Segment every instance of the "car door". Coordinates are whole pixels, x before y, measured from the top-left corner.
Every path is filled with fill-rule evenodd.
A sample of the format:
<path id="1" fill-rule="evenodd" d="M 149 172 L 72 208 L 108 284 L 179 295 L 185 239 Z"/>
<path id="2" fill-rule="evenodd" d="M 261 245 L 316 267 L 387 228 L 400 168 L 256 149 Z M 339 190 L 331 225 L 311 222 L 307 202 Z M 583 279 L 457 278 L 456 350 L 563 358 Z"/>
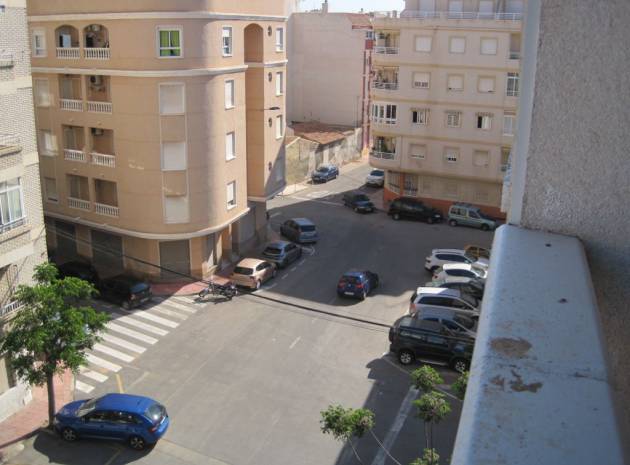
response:
<path id="1" fill-rule="evenodd" d="M 450 360 L 450 345 L 446 335 L 433 332 L 427 332 L 425 344 L 425 349 L 428 355 L 437 360 L 446 361 Z M 440 319 L 431 317 L 424 320 L 429 321 L 436 321 L 441 323 Z"/>
<path id="2" fill-rule="evenodd" d="M 294 244 L 288 244 L 285 250 L 287 257 L 288 262 L 292 262 L 298 259 L 298 247 Z"/>
<path id="3" fill-rule="evenodd" d="M 474 211 L 470 210 L 469 209 L 467 217 L 468 216 L 467 220 L 469 225 L 473 226 L 480 227 L 481 223 L 481 219 L 479 215 Z"/>
<path id="4" fill-rule="evenodd" d="M 110 437 L 110 433 L 108 428 L 110 421 L 109 422 L 108 412 L 102 411 L 93 411 L 83 417 L 79 431 L 80 436 L 93 437 Z"/>

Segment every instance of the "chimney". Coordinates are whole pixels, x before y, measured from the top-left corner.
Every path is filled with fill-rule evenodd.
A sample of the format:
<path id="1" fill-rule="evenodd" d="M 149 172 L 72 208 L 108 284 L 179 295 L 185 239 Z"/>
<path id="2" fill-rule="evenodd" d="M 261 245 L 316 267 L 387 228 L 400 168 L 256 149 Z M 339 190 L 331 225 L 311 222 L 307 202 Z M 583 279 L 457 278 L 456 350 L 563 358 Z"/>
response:
<path id="1" fill-rule="evenodd" d="M 322 5 L 322 13 L 328 13 L 328 0 L 325 0 L 323 4 Z"/>

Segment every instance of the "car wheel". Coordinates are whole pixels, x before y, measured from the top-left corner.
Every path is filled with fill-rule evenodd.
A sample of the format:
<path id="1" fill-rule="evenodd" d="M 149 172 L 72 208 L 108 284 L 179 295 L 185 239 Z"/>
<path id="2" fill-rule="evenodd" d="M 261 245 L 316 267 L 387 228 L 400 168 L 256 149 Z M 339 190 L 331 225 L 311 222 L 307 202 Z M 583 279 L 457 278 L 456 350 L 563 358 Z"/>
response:
<path id="1" fill-rule="evenodd" d="M 427 219 L 427 223 L 429 224 L 433 224 L 434 222 L 434 221 L 433 217 L 428 217 Z"/>
<path id="2" fill-rule="evenodd" d="M 142 437 L 134 435 L 129 438 L 128 442 L 130 447 L 135 450 L 139 450 L 138 451 L 142 450 L 146 447 L 146 443 L 144 439 Z"/>
<path id="3" fill-rule="evenodd" d="M 271 276 L 273 278 L 275 278 L 277 274 L 277 269 L 274 269 Z"/>
<path id="4" fill-rule="evenodd" d="M 259 280 L 257 280 L 255 285 L 255 289 L 258 290 L 260 289 L 261 285 L 261 281 Z"/>
<path id="5" fill-rule="evenodd" d="M 489 230 L 489 226 L 486 224 L 482 224 L 481 226 L 481 230 L 483 231 L 487 231 Z"/>
<path id="6" fill-rule="evenodd" d="M 412 352 L 406 349 L 399 351 L 398 356 L 399 362 L 403 365 L 407 365 L 411 364 L 414 360 L 414 356 Z"/>
<path id="7" fill-rule="evenodd" d="M 122 307 L 123 309 L 128 311 L 131 310 L 131 305 L 129 301 L 126 300 L 122 302 Z"/>
<path id="8" fill-rule="evenodd" d="M 393 219 L 396 220 L 400 220 L 400 216 L 399 213 L 394 213 L 393 215 Z"/>
<path id="9" fill-rule="evenodd" d="M 452 368 L 456 371 L 460 373 L 462 373 L 469 370 L 469 362 L 464 359 L 458 358 L 453 360 L 452 364 Z"/>
<path id="10" fill-rule="evenodd" d="M 61 435 L 64 440 L 68 442 L 72 442 L 76 441 L 78 437 L 74 429 L 67 427 L 66 427 L 61 431 Z"/>
<path id="11" fill-rule="evenodd" d="M 457 226 L 457 221 L 453 219 L 451 220 L 449 220 L 449 225 L 454 227 Z"/>
<path id="12" fill-rule="evenodd" d="M 361 300 L 365 300 L 367 297 L 367 292 L 368 291 L 364 290 L 361 295 L 360 298 Z"/>

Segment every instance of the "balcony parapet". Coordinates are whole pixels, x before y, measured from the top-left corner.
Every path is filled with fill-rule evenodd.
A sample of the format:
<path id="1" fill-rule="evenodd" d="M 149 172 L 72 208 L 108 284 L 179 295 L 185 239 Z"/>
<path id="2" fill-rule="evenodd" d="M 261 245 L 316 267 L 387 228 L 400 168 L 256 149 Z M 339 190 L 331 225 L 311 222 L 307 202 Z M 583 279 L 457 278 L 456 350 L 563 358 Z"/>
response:
<path id="1" fill-rule="evenodd" d="M 69 161 L 73 161 L 77 162 L 86 163 L 87 159 L 86 154 L 85 152 L 81 150 L 69 149 L 64 149 L 64 159 Z"/>
<path id="2" fill-rule="evenodd" d="M 383 152 L 379 151 L 373 150 L 370 153 L 370 157 L 379 159 L 390 160 L 394 160 L 396 156 L 396 154 L 391 152 Z"/>
<path id="3" fill-rule="evenodd" d="M 62 59 L 80 59 L 80 47 L 56 47 L 56 57 Z"/>
<path id="4" fill-rule="evenodd" d="M 579 239 L 504 225 L 495 234 L 490 265 L 492 272 L 487 282 L 469 379 L 451 465 L 497 465 L 565 464 L 580 465 L 600 463 L 621 465 L 625 462 L 607 368 L 606 354 L 592 282 L 584 250 Z"/>
<path id="5" fill-rule="evenodd" d="M 94 47 L 92 48 L 86 47 L 84 50 L 84 55 L 86 59 L 106 60 L 110 59 L 110 48 L 98 48 Z"/>
<path id="6" fill-rule="evenodd" d="M 83 101 L 79 99 L 70 99 L 60 98 L 59 103 L 60 108 L 64 110 L 71 111 L 83 111 Z"/>
<path id="7" fill-rule="evenodd" d="M 95 202 L 95 211 L 98 215 L 99 214 L 116 218 L 120 217 L 119 216 L 119 209 L 117 206 L 113 206 L 99 203 Z"/>
<path id="8" fill-rule="evenodd" d="M 68 200 L 68 206 L 71 208 L 80 210 L 85 211 L 91 211 L 91 203 L 89 200 L 85 200 L 71 197 L 68 197 L 67 202 Z"/>
<path id="9" fill-rule="evenodd" d="M 399 53 L 399 47 L 376 46 L 375 46 L 374 49 L 374 53 L 378 54 L 395 55 Z"/>
<path id="10" fill-rule="evenodd" d="M 372 13 L 375 18 L 401 19 L 450 20 L 489 20 L 512 21 L 522 21 L 522 13 L 491 12 L 489 13 L 475 11 L 469 12 L 464 11 L 460 12 L 440 11 L 423 11 L 405 10 L 400 13 L 396 11 L 381 11 Z"/>
<path id="11" fill-rule="evenodd" d="M 382 82 L 374 81 L 373 84 L 373 88 L 375 89 L 390 90 L 397 90 L 399 86 L 397 82 L 391 82 L 393 83 L 387 82 Z"/>
<path id="12" fill-rule="evenodd" d="M 115 161 L 116 157 L 113 155 L 103 154 L 95 152 L 92 152 L 91 155 L 92 164 L 95 165 L 108 167 L 115 168 Z"/>

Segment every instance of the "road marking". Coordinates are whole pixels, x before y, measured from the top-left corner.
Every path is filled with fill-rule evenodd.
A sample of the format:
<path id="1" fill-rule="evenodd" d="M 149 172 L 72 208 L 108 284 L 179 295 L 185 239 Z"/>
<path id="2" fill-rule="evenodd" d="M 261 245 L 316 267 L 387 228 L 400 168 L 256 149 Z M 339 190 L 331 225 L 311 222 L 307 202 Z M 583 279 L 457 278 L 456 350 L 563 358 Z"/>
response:
<path id="1" fill-rule="evenodd" d="M 89 361 L 88 362 L 110 371 L 116 372 L 120 371 L 122 367 L 113 363 L 112 363 L 88 353 L 85 358 Z"/>
<path id="2" fill-rule="evenodd" d="M 102 374 L 88 369 L 84 367 L 83 366 L 81 370 L 80 368 L 80 373 L 81 375 L 91 379 L 100 383 L 105 382 L 108 378 L 108 376 Z"/>
<path id="3" fill-rule="evenodd" d="M 383 447 L 379 449 L 377 454 L 372 463 L 372 465 L 384 465 L 386 457 L 385 450 L 390 450 L 413 406 L 412 401 L 418 394 L 418 391 L 412 386 L 410 388 L 401 405 L 396 418 L 392 426 L 389 430 L 383 442 Z"/>
<path id="4" fill-rule="evenodd" d="M 166 300 L 162 302 L 165 305 L 193 314 L 197 312 L 197 308 L 191 308 L 184 305 L 176 302 L 172 300 Z"/>
<path id="5" fill-rule="evenodd" d="M 290 270 L 291 272 L 296 271 L 297 267 L 298 266 L 291 268 Z"/>
<path id="6" fill-rule="evenodd" d="M 117 320 L 135 327 L 140 328 L 157 335 L 164 336 L 169 332 L 157 327 L 132 319 L 131 317 L 122 315 L 117 313 L 113 313 Z"/>
<path id="7" fill-rule="evenodd" d="M 289 348 L 289 349 L 293 349 L 297 343 L 298 343 L 301 338 L 301 336 L 298 336 L 292 343 Z"/>
<path id="8" fill-rule="evenodd" d="M 132 362 L 134 359 L 134 357 L 99 343 L 95 343 L 93 349 L 128 363 Z"/>
<path id="9" fill-rule="evenodd" d="M 289 274 L 288 273 L 284 275 L 280 278 L 283 280 L 287 278 L 288 278 Z"/>
<path id="10" fill-rule="evenodd" d="M 334 297 L 327 302 L 328 306 L 329 305 L 336 301 L 337 299 L 336 295 L 335 297 Z"/>
<path id="11" fill-rule="evenodd" d="M 306 260 L 304 259 L 302 259 L 298 264 L 298 266 L 300 266 L 304 264 Z"/>
<path id="12" fill-rule="evenodd" d="M 118 456 L 122 453 L 123 449 L 117 449 L 115 453 L 112 456 L 104 465 L 111 465 Z"/>
<path id="13" fill-rule="evenodd" d="M 273 218 L 281 215 L 283 213 L 279 212 L 275 212 L 271 214 L 270 217 L 271 218 Z"/>
<path id="14" fill-rule="evenodd" d="M 151 308 L 151 310 L 154 310 L 165 315 L 181 319 L 181 320 L 185 320 L 189 317 L 188 316 L 162 307 L 160 306 L 156 306 Z"/>
<path id="15" fill-rule="evenodd" d="M 275 287 L 278 283 L 276 282 L 270 285 L 263 286 L 262 290 L 269 290 Z"/>
<path id="16" fill-rule="evenodd" d="M 194 296 L 175 296 L 171 297 L 172 300 L 178 302 L 188 304 L 195 304 L 196 302 L 197 297 L 196 295 Z M 163 299 L 163 301 L 169 300 L 167 299 Z"/>
<path id="17" fill-rule="evenodd" d="M 191 465 L 231 465 L 211 456 L 207 456 L 196 451 L 174 443 L 166 439 L 162 438 L 154 447 L 154 450 L 158 451 L 163 454 L 174 458 L 173 462 L 184 462 Z M 108 463 L 107 465 L 112 465 Z"/>
<path id="18" fill-rule="evenodd" d="M 118 374 L 116 374 L 116 378 L 119 391 L 120 394 L 124 393 L 124 389 L 123 388 L 121 376 Z"/>
<path id="19" fill-rule="evenodd" d="M 310 198 L 295 196 L 293 196 L 294 199 L 299 200 L 318 203 L 335 206 L 344 207 L 343 203 L 337 202 L 332 202 L 324 200 L 321 200 L 317 198 Z"/>
<path id="20" fill-rule="evenodd" d="M 90 393 L 94 388 L 95 387 L 91 385 L 83 382 L 79 380 L 75 380 L 75 387 L 76 389 L 85 393 Z"/>
<path id="21" fill-rule="evenodd" d="M 145 348 L 116 337 L 106 333 L 99 336 L 105 341 L 117 345 L 139 354 L 144 353 Z"/>
<path id="22" fill-rule="evenodd" d="M 164 318 L 148 313 L 144 311 L 139 311 L 134 313 L 131 315 L 143 318 L 162 325 L 172 328 L 177 328 L 180 324 Z"/>
<path id="23" fill-rule="evenodd" d="M 106 325 L 107 328 L 111 330 L 128 336 L 147 343 L 152 345 L 156 343 L 158 339 L 143 334 L 138 332 L 119 325 L 109 321 Z"/>

